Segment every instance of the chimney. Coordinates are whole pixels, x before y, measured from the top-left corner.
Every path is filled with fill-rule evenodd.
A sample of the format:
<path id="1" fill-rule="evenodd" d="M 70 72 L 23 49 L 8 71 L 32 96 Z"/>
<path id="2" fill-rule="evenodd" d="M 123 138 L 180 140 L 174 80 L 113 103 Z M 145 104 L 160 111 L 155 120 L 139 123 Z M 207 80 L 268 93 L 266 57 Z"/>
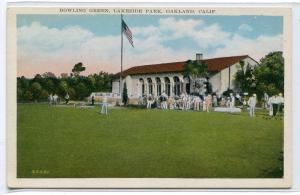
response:
<path id="1" fill-rule="evenodd" d="M 202 60 L 203 60 L 203 54 L 201 53 L 196 53 L 196 61 L 199 62 Z"/>

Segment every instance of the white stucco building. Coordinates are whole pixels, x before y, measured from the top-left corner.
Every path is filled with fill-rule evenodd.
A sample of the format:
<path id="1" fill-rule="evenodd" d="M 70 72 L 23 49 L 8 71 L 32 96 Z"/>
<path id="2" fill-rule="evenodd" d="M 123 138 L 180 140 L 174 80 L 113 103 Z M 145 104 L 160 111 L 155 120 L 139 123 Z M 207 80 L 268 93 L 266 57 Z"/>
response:
<path id="1" fill-rule="evenodd" d="M 126 82 L 129 100 L 133 103 L 141 96 L 151 94 L 158 97 L 163 92 L 170 96 L 179 95 L 183 92 L 189 93 L 193 90 L 192 87 L 190 78 L 183 75 L 184 67 L 186 60 L 181 62 L 175 62 L 158 64 L 146 65 L 132 67 L 124 71 L 123 70 L 122 83 Z M 207 65 L 209 74 L 209 82 L 211 83 L 213 92 L 221 94 L 229 88 L 234 90 L 236 89 L 234 80 L 236 72 L 241 69 L 240 61 L 244 61 L 245 66 L 249 66 L 253 67 L 259 64 L 254 59 L 247 55 L 214 58 L 208 59 L 202 59 L 202 54 L 196 54 L 196 60 L 203 62 Z M 119 79 L 117 79 L 113 82 L 112 89 L 112 93 L 119 93 Z"/>

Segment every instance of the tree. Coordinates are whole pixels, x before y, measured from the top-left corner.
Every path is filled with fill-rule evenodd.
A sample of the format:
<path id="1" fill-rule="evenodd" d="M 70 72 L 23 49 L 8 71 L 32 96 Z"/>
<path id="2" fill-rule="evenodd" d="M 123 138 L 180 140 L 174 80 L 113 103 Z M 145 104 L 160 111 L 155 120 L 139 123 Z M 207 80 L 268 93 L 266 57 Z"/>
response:
<path id="1" fill-rule="evenodd" d="M 193 83 L 194 89 L 193 93 L 195 93 L 203 95 L 205 91 L 210 93 L 212 91 L 211 86 L 209 82 L 209 77 L 207 65 L 205 63 L 196 61 L 189 60 L 185 63 L 184 68 L 184 76 L 188 77 L 190 78 L 192 83 Z"/>
<path id="2" fill-rule="evenodd" d="M 82 100 L 83 98 L 88 96 L 91 92 L 96 91 L 102 92 L 111 91 L 111 83 L 115 75 L 100 71 L 100 73 L 87 76 L 76 76 L 76 77 L 66 74 L 61 74 L 61 77 L 53 77 L 55 76 L 52 72 L 47 72 L 41 75 L 37 73 L 34 78 L 30 79 L 23 76 L 17 78 L 17 100 L 20 101 L 44 100 L 50 93 L 55 93 L 62 97 L 68 92 L 70 96 L 73 100 Z"/>
<path id="3" fill-rule="evenodd" d="M 56 78 L 56 75 L 54 73 L 50 72 L 47 72 L 43 73 L 42 77 L 45 78 Z"/>
<path id="4" fill-rule="evenodd" d="M 24 93 L 23 95 L 24 92 L 22 88 L 18 87 L 17 88 L 17 100 L 19 101 L 23 99 L 24 97 Z"/>
<path id="5" fill-rule="evenodd" d="M 24 99 L 28 101 L 29 101 L 33 100 L 33 96 L 32 92 L 30 92 L 29 90 L 25 92 L 24 95 Z"/>
<path id="6" fill-rule="evenodd" d="M 40 84 L 38 82 L 34 82 L 30 87 L 30 91 L 32 94 L 32 96 L 34 100 L 38 100 L 40 97 L 41 91 L 42 93 L 42 88 Z"/>
<path id="7" fill-rule="evenodd" d="M 85 85 L 83 85 L 85 84 L 81 82 L 76 86 L 75 91 L 76 89 L 77 98 L 81 100 L 88 96 L 88 94 L 89 96 L 88 91 Z"/>
<path id="8" fill-rule="evenodd" d="M 49 95 L 48 91 L 44 89 L 43 88 L 39 97 L 40 100 L 47 100 Z"/>
<path id="9" fill-rule="evenodd" d="M 260 60 L 260 66 L 258 67 L 254 70 L 254 74 L 256 78 L 257 84 L 257 90 L 260 96 L 265 92 L 269 94 L 270 95 L 278 94 L 279 92 L 284 93 L 284 59 L 281 52 L 277 51 L 279 52 L 272 52 L 270 53 Z"/>
<path id="10" fill-rule="evenodd" d="M 235 83 L 240 92 L 244 92 L 253 93 L 255 89 L 256 84 L 255 81 L 255 76 L 253 70 L 253 69 L 248 63 L 246 67 L 245 64 L 245 62 L 241 60 L 239 63 L 241 67 L 241 70 L 238 70 L 235 76 Z"/>
<path id="11" fill-rule="evenodd" d="M 281 52 L 271 52 L 261 59 L 259 65 L 254 67 L 246 66 L 246 68 L 242 62 L 240 62 L 242 70 L 238 71 L 235 77 L 235 81 L 240 90 L 244 92 L 252 93 L 256 93 L 260 99 L 263 95 L 265 91 L 267 94 L 272 95 L 284 92 L 284 60 Z"/>
<path id="12" fill-rule="evenodd" d="M 208 75 L 208 71 L 207 66 L 205 63 L 196 61 L 189 60 L 185 63 L 184 68 L 184 76 L 189 76 L 193 78 L 204 77 L 205 79 Z"/>
<path id="13" fill-rule="evenodd" d="M 68 77 L 68 73 L 61 73 L 60 77 L 61 75 L 61 78 L 67 78 Z"/>
<path id="14" fill-rule="evenodd" d="M 55 88 L 54 82 L 50 79 L 46 82 L 46 83 L 44 87 L 49 93 L 53 93 Z"/>
<path id="15" fill-rule="evenodd" d="M 80 63 L 75 64 L 72 70 L 72 72 L 75 76 L 79 76 L 80 72 L 85 71 L 86 68 L 84 67 L 83 66 L 82 62 L 78 62 Z"/>
<path id="16" fill-rule="evenodd" d="M 70 99 L 75 99 L 76 97 L 76 93 L 74 89 L 70 87 L 68 90 L 68 93 L 70 97 Z"/>
<path id="17" fill-rule="evenodd" d="M 127 88 L 126 81 L 124 84 L 122 96 L 122 101 L 124 104 L 125 105 L 129 104 L 128 103 L 128 97 Z"/>
<path id="18" fill-rule="evenodd" d="M 66 92 L 67 94 L 68 89 L 68 85 L 66 81 L 62 80 L 61 80 L 58 87 L 58 92 L 60 96 L 65 96 Z"/>

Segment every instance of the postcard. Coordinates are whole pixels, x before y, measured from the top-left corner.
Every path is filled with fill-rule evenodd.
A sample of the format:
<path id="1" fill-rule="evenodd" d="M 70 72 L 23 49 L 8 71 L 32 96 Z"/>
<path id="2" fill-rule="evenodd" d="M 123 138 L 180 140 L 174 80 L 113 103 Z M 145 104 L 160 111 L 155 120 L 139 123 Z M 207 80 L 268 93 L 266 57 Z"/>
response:
<path id="1" fill-rule="evenodd" d="M 291 7 L 233 7 L 177 6 L 158 4 L 152 7 L 132 6 L 81 6 L 38 6 L 32 7 L 9 5 L 7 9 L 7 90 L 7 180 L 9 188 L 288 188 L 292 187 L 291 98 L 291 70 L 292 52 Z"/>

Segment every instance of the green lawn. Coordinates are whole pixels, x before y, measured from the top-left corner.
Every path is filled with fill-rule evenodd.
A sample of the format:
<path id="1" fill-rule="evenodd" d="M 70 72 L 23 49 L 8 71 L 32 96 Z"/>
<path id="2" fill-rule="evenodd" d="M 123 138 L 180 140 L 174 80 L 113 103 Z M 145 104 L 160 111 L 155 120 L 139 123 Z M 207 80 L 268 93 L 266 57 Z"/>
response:
<path id="1" fill-rule="evenodd" d="M 66 177 L 86 178 L 95 177 L 123 177 L 200 178 L 247 178 L 270 177 L 280 177 L 282 173 L 280 170 L 281 164 L 280 158 L 283 145 L 283 120 L 267 120 L 260 115 L 254 118 L 248 117 L 247 113 L 238 114 L 172 111 L 116 108 L 111 109 L 108 116 L 98 114 L 99 108 L 83 109 L 68 107 L 51 107 L 47 105 L 31 104 L 18 104 L 17 135 L 17 176 L 21 178 L 44 177 L 50 178 L 57 177 L 61 178 Z"/>

